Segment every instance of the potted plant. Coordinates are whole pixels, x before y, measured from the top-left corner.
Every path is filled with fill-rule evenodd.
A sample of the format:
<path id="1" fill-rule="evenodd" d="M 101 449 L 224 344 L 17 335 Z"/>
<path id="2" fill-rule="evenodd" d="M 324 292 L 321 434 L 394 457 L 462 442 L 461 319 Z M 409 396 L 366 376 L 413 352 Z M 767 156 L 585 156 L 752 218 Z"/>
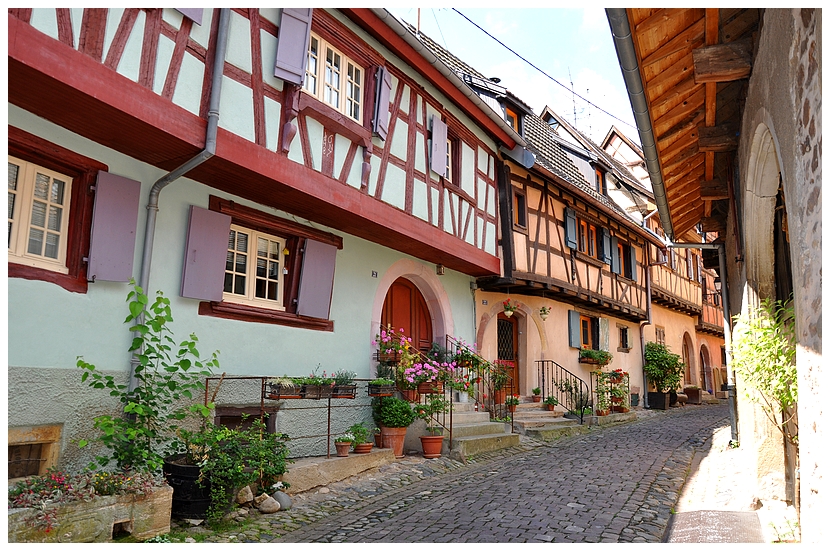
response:
<path id="1" fill-rule="evenodd" d="M 512 395 L 505 398 L 505 404 L 508 408 L 508 411 L 512 413 L 515 412 L 516 408 L 519 404 L 520 400 L 518 395 Z"/>
<path id="2" fill-rule="evenodd" d="M 302 398 L 302 384 L 284 374 L 284 377 L 277 377 L 266 380 L 265 398 L 278 400 L 283 399 L 298 399 Z"/>
<path id="3" fill-rule="evenodd" d="M 545 407 L 548 411 L 553 411 L 555 410 L 555 406 L 559 403 L 557 399 L 553 396 L 547 396 L 543 402 Z"/>
<path id="4" fill-rule="evenodd" d="M 380 401 L 377 410 L 377 422 L 381 428 L 383 443 L 384 447 L 391 447 L 397 459 L 404 457 L 404 443 L 407 427 L 412 424 L 415 418 L 415 414 L 412 408 L 407 401 L 394 397 L 372 399 Z"/>
<path id="5" fill-rule="evenodd" d="M 613 355 L 607 351 L 595 349 L 584 348 L 579 350 L 579 362 L 582 363 L 593 364 L 602 366 L 606 365 L 612 361 Z"/>
<path id="6" fill-rule="evenodd" d="M 336 437 L 335 440 L 336 453 L 338 457 L 347 457 L 350 449 L 354 441 L 354 435 L 349 432 L 344 434 Z"/>
<path id="7" fill-rule="evenodd" d="M 380 397 L 385 396 L 393 396 L 395 389 L 395 380 L 380 377 L 373 380 L 368 383 L 368 395 Z"/>
<path id="8" fill-rule="evenodd" d="M 355 372 L 346 370 L 338 370 L 333 374 L 334 384 L 332 391 L 332 398 L 355 398 L 356 394 L 356 384 L 353 382 L 357 374 Z"/>
<path id="9" fill-rule="evenodd" d="M 353 443 L 355 453 L 360 454 L 365 454 L 370 452 L 373 446 L 373 442 L 370 439 L 370 430 L 362 423 L 357 423 L 348 428 L 348 432 L 354 436 Z"/>
<path id="10" fill-rule="evenodd" d="M 669 391 L 677 388 L 680 384 L 682 371 L 684 367 L 679 355 L 671 353 L 665 345 L 654 342 L 648 342 L 645 347 L 645 362 L 643 369 L 649 383 L 654 386 L 655 392 L 648 392 L 648 406 L 652 409 L 669 409 Z"/>
<path id="11" fill-rule="evenodd" d="M 325 371 L 320 375 L 316 374 L 320 367 L 319 363 L 309 376 L 302 379 L 303 397 L 307 399 L 312 399 L 331 398 L 334 385 L 334 380 L 327 377 Z"/>
<path id="12" fill-rule="evenodd" d="M 503 301 L 503 312 L 506 317 L 511 317 L 515 311 L 520 307 L 518 302 L 511 301 L 511 299 L 506 299 L 508 300 Z"/>
<path id="13" fill-rule="evenodd" d="M 551 310 L 550 307 L 544 306 L 542 306 L 539 311 L 540 318 L 544 321 L 546 320 L 549 315 Z"/>
<path id="14" fill-rule="evenodd" d="M 376 359 L 380 362 L 388 364 L 395 364 L 400 361 L 402 353 L 410 348 L 411 344 L 411 338 L 405 336 L 403 328 L 396 332 L 392 328 L 390 324 L 385 327 L 382 327 L 372 342 L 373 346 L 377 346 Z"/>
<path id="15" fill-rule="evenodd" d="M 444 438 L 442 432 L 442 427 L 437 424 L 437 416 L 448 411 L 450 407 L 450 403 L 441 395 L 431 394 L 427 396 L 424 404 L 420 404 L 414 408 L 416 416 L 427 423 L 427 435 L 420 436 L 424 458 L 436 458 L 441 456 Z"/>
<path id="16" fill-rule="evenodd" d="M 506 398 L 506 387 L 510 379 L 507 367 L 498 363 L 496 363 L 491 365 L 490 374 L 490 379 L 491 387 L 493 391 L 494 403 L 499 404 L 504 403 Z"/>
<path id="17" fill-rule="evenodd" d="M 373 434 L 375 445 L 375 446 L 379 448 L 384 448 L 381 431 L 380 427 L 375 427 L 373 430 Z"/>
<path id="18" fill-rule="evenodd" d="M 627 400 L 628 398 L 628 388 L 624 385 L 620 384 L 611 386 L 610 391 L 610 396 L 612 404 L 612 411 L 624 413 L 629 411 Z"/>
<path id="19" fill-rule="evenodd" d="M 442 393 L 444 381 L 447 377 L 448 373 L 454 369 L 455 364 L 441 363 L 427 359 L 414 363 L 403 371 L 403 379 L 410 385 L 415 385 L 419 394 L 425 394 Z"/>
<path id="20" fill-rule="evenodd" d="M 610 390 L 608 382 L 607 374 L 600 372 L 595 372 L 597 378 L 596 391 L 596 401 L 593 408 L 598 416 L 604 416 L 610 413 L 611 400 L 610 399 Z"/>
<path id="21" fill-rule="evenodd" d="M 532 389 L 532 401 L 537 403 L 542 401 L 541 393 L 541 389 L 540 387 L 536 387 Z"/>

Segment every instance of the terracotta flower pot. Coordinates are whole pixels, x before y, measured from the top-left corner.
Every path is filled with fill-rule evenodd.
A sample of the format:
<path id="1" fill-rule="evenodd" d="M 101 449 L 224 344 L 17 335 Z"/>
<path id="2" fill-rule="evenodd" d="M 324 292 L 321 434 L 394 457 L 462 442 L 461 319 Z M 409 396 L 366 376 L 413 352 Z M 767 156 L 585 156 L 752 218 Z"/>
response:
<path id="1" fill-rule="evenodd" d="M 419 383 L 418 385 L 417 392 L 420 394 L 439 394 L 443 392 L 443 381 L 433 381 L 431 382 Z"/>
<path id="2" fill-rule="evenodd" d="M 374 445 L 372 442 L 365 442 L 360 444 L 356 444 L 354 447 L 354 453 L 359 454 L 369 454 Z"/>
<path id="3" fill-rule="evenodd" d="M 396 458 L 404 458 L 404 443 L 407 427 L 381 427 L 383 442 L 385 447 L 392 449 Z"/>
<path id="4" fill-rule="evenodd" d="M 555 405 L 551 404 L 545 404 L 547 411 L 555 411 Z"/>
<path id="5" fill-rule="evenodd" d="M 337 453 L 337 457 L 346 457 L 349 455 L 349 451 L 351 447 L 351 442 L 335 442 Z"/>
<path id="6" fill-rule="evenodd" d="M 435 436 L 431 435 L 419 436 L 422 444 L 423 454 L 423 458 L 437 458 L 441 456 L 444 437 L 440 435 Z"/>
<path id="7" fill-rule="evenodd" d="M 493 397 L 495 405 L 504 404 L 507 396 L 507 389 L 498 389 L 493 391 Z"/>
<path id="8" fill-rule="evenodd" d="M 597 416 L 605 416 L 609 415 L 610 411 L 608 410 L 600 410 L 596 411 L 596 413 Z"/>
<path id="9" fill-rule="evenodd" d="M 413 403 L 420 402 L 420 397 L 419 393 L 417 389 L 400 389 L 400 391 L 406 401 Z"/>
<path id="10" fill-rule="evenodd" d="M 542 398 L 541 395 L 533 395 L 532 397 L 532 401 L 535 403 L 541 402 Z"/>
<path id="11" fill-rule="evenodd" d="M 508 406 L 508 410 L 510 413 L 514 413 L 516 410 L 517 406 L 515 405 L 510 405 Z"/>
<path id="12" fill-rule="evenodd" d="M 374 433 L 375 446 L 379 448 L 383 448 L 384 447 L 383 443 L 382 434 L 380 433 L 376 433 L 375 435 Z"/>

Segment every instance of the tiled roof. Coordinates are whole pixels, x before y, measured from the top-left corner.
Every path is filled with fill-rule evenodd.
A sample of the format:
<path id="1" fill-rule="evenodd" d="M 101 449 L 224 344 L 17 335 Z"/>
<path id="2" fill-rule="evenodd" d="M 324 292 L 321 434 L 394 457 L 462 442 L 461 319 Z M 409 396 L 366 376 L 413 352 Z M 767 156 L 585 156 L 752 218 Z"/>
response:
<path id="1" fill-rule="evenodd" d="M 570 158 L 562 149 L 554 135 L 553 129 L 533 113 L 524 115 L 524 138 L 527 142 L 528 149 L 535 154 L 537 163 L 557 176 L 621 215 L 631 220 L 633 219 L 613 201 L 607 197 L 597 192 L 573 163 Z M 472 75 L 481 79 L 489 81 L 483 74 L 464 62 L 423 33 L 418 33 L 415 28 L 410 24 L 403 22 L 414 36 L 430 50 L 442 62 L 462 78 L 464 74 Z"/>

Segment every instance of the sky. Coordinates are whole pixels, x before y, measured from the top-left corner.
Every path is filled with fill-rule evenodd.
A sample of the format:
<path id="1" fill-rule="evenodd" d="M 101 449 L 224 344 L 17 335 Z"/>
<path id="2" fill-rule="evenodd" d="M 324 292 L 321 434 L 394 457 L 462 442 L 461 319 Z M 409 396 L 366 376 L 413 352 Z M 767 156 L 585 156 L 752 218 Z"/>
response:
<path id="1" fill-rule="evenodd" d="M 615 50 L 608 21 L 603 8 L 568 9 L 562 8 L 519 8 L 479 9 L 463 8 L 420 8 L 420 30 L 460 59 L 487 76 L 501 78 L 500 83 L 532 108 L 537 116 L 546 105 L 572 124 L 599 144 L 613 124 L 634 141 L 640 143 Z M 418 8 L 385 8 L 395 16 L 417 27 Z"/>

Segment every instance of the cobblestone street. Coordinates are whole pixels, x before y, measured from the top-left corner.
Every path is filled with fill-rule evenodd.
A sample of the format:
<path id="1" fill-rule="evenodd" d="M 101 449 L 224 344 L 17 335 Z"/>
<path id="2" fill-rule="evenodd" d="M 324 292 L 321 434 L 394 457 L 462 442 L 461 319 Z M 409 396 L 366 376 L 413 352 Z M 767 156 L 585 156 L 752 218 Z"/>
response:
<path id="1" fill-rule="evenodd" d="M 241 533 L 211 534 L 197 526 L 190 531 L 205 533 L 206 541 L 293 542 L 659 542 L 662 538 L 693 459 L 694 450 L 704 450 L 714 431 L 728 425 L 728 410 L 724 404 L 674 409 L 666 412 L 648 411 L 636 422 L 596 429 L 588 433 L 547 444 L 523 438 L 519 447 L 478 456 L 463 464 L 444 457 L 428 461 L 414 456 L 312 492 L 295 496 L 292 510 L 258 518 Z"/>

